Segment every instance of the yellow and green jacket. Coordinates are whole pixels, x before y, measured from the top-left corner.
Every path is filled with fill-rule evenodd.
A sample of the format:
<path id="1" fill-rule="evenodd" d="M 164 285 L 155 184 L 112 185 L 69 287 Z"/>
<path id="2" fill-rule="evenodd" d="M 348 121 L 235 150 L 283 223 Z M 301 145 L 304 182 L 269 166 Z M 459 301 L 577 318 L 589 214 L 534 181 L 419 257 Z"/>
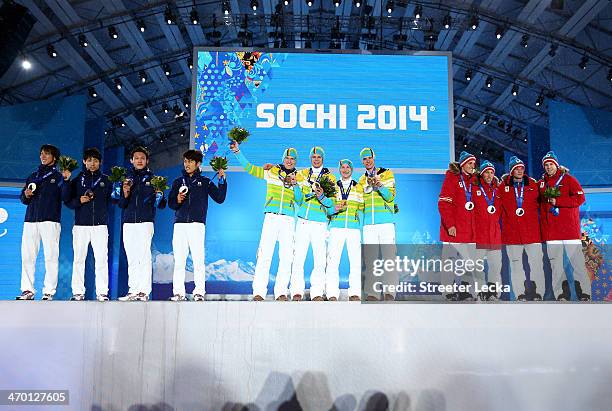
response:
<path id="1" fill-rule="evenodd" d="M 310 197 L 310 193 L 312 193 L 312 189 L 308 179 L 310 168 L 306 168 L 298 172 L 296 177 L 298 184 L 293 187 L 294 191 L 295 201 L 299 207 L 297 215 L 301 218 L 312 221 L 323 222 L 328 222 L 327 210 L 333 207 L 332 199 L 325 197 L 319 199 L 315 197 Z M 336 182 L 335 176 L 328 171 L 325 167 L 321 172 L 328 177 L 331 181 Z M 312 182 L 315 182 L 320 173 L 313 173 L 310 178 Z"/>
<path id="2" fill-rule="evenodd" d="M 394 223 L 395 205 L 394 201 L 396 193 L 395 180 L 392 171 L 384 168 L 377 168 L 375 173 L 381 177 L 382 186 L 378 190 L 374 190 L 370 193 L 364 193 L 364 225 L 390 223 Z M 367 184 L 367 178 L 365 173 L 359 178 L 359 183 L 364 189 Z"/>
<path id="3" fill-rule="evenodd" d="M 236 154 L 237 159 L 248 173 L 258 178 L 265 180 L 267 184 L 266 199 L 264 207 L 264 212 L 268 212 L 292 216 L 293 217 L 295 213 L 294 202 L 295 204 L 294 192 L 292 188 L 285 188 L 280 175 L 281 170 L 279 166 L 274 166 L 269 170 L 265 170 L 261 167 L 250 164 L 241 151 Z"/>
<path id="4" fill-rule="evenodd" d="M 328 214 L 330 217 L 330 221 L 329 228 L 343 228 L 360 229 L 363 223 L 364 199 L 363 186 L 359 184 L 356 181 L 352 180 L 352 184 L 347 201 L 347 206 L 344 211 L 335 212 L 335 205 L 342 201 L 342 196 L 340 188 L 341 181 L 337 181 L 338 190 L 334 199 L 333 202 L 334 207 L 328 208 Z"/>

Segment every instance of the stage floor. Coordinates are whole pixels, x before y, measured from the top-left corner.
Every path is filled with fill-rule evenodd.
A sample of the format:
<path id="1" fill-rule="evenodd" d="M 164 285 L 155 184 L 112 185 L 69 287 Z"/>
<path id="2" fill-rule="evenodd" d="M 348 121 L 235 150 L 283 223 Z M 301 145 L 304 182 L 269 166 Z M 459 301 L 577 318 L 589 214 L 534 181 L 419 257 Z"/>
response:
<path id="1" fill-rule="evenodd" d="M 390 410 L 432 411 L 463 410 L 609 410 L 612 405 L 612 310 L 606 304 L 367 304 L 339 302 L 264 303 L 234 302 L 175 303 L 171 302 L 126 303 L 0 301 L 0 389 L 64 389 L 70 391 L 70 407 L 35 407 L 31 409 L 118 410 L 240 410 L 242 405 L 251 410 L 379 410 L 388 402 Z"/>

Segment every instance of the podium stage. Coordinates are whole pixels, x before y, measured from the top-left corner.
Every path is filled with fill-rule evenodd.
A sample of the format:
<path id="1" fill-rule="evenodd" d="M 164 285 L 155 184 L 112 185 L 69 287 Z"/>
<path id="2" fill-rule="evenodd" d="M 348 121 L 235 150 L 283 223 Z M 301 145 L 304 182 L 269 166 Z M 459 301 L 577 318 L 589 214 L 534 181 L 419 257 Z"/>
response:
<path id="1" fill-rule="evenodd" d="M 612 324 L 610 307 L 602 304 L 465 304 L 387 303 L 378 305 L 342 302 L 313 303 L 191 302 L 106 303 L 88 302 L 4 302 L 0 302 L 0 356 L 1 360 L 0 389 L 65 389 L 70 391 L 70 406 L 61 409 L 90 410 L 355 410 L 402 410 L 420 411 L 483 410 L 609 410 L 612 403 Z M 60 409 L 38 406 L 31 409 Z"/>

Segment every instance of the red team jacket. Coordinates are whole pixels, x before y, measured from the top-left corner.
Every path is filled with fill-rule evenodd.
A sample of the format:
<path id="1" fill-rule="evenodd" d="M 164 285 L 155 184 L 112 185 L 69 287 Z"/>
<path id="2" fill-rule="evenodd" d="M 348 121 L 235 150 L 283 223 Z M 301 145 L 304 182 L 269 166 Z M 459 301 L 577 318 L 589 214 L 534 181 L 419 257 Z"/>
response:
<path id="1" fill-rule="evenodd" d="M 524 195 L 523 208 L 525 211 L 524 215 L 520 217 L 516 215 L 517 202 L 511 176 L 505 175 L 498 189 L 496 195 L 501 207 L 502 243 L 511 245 L 537 243 L 541 242 L 540 227 L 538 218 L 539 200 L 539 196 L 538 183 L 532 178 L 525 175 L 523 180 L 524 184 Z"/>
<path id="2" fill-rule="evenodd" d="M 445 242 L 470 243 L 474 243 L 474 228 L 475 210 L 468 211 L 465 207 L 466 200 L 466 196 L 463 185 L 460 178 L 460 170 L 457 164 L 453 163 L 448 171 L 447 170 L 438 201 L 438 207 L 441 218 L 440 231 L 440 241 Z M 472 185 L 472 201 L 475 200 L 476 185 L 474 187 L 475 177 L 463 174 L 463 178 L 468 187 Z M 449 236 L 447 229 L 454 226 L 457 232 L 455 237 Z"/>
<path id="3" fill-rule="evenodd" d="M 560 168 L 554 176 L 550 177 L 545 174 L 538 185 L 541 198 L 540 213 L 540 220 L 542 236 L 542 241 L 561 240 L 570 240 L 581 239 L 581 232 L 579 212 L 579 207 L 585 202 L 585 196 L 582 188 L 577 179 L 570 175 L 568 171 Z M 561 176 L 564 178 L 559 185 L 561 196 L 556 199 L 556 205 L 559 210 L 559 216 L 554 216 L 551 211 L 551 205 L 543 195 L 546 187 L 554 187 Z"/>
<path id="4" fill-rule="evenodd" d="M 484 182 L 485 181 L 477 177 L 476 184 L 480 183 L 480 185 L 474 185 L 473 193 L 473 200 L 475 204 L 475 228 L 474 232 L 475 236 L 475 241 L 478 248 L 488 248 L 493 249 L 500 248 L 501 242 L 501 233 L 500 222 L 501 208 L 499 199 L 495 199 L 498 189 L 498 179 L 494 178 L 491 185 Z M 493 200 L 496 210 L 494 214 L 490 214 L 487 210 L 489 205 L 482 191 L 484 189 L 489 200 Z"/>

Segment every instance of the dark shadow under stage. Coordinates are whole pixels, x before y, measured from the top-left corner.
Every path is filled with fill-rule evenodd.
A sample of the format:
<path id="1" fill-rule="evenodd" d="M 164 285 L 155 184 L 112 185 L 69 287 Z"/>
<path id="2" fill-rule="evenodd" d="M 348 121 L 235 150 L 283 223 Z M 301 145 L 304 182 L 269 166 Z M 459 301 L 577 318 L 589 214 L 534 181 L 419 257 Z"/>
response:
<path id="1" fill-rule="evenodd" d="M 457 410 L 609 410 L 612 403 L 612 324 L 609 306 L 601 304 L 460 304 L 454 305 L 390 303 L 374 305 L 339 302 L 274 303 L 230 302 L 179 303 L 165 302 L 134 303 L 58 302 L 5 302 L 0 302 L 0 357 L 2 366 L 0 389 L 69 389 L 71 406 L 60 409 L 91 410 L 386 410 L 436 411 Z"/>

